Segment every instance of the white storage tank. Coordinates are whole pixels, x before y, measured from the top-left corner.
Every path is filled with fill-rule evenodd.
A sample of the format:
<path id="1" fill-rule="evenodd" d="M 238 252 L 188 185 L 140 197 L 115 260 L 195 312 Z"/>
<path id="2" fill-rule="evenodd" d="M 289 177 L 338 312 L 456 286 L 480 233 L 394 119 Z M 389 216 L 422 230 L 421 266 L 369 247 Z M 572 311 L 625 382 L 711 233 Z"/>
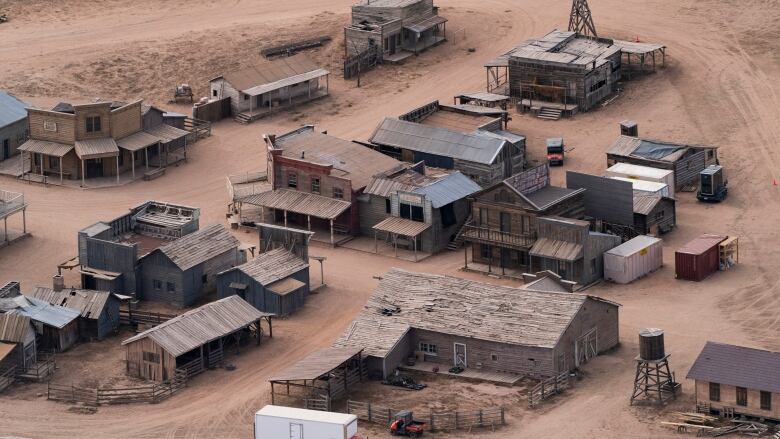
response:
<path id="1" fill-rule="evenodd" d="M 345 414 L 271 405 L 267 405 L 255 414 L 254 427 L 254 439 L 349 439 L 358 438 L 357 431 L 357 416 L 352 414 Z"/>
<path id="2" fill-rule="evenodd" d="M 663 260 L 662 240 L 657 238 L 644 235 L 640 235 L 604 253 L 604 279 L 621 284 L 627 284 L 656 270 L 662 266 Z"/>
<path id="3" fill-rule="evenodd" d="M 635 192 L 641 192 L 645 194 L 672 198 L 670 194 L 671 190 L 667 184 L 663 183 L 632 179 L 620 177 L 608 177 L 612 179 L 631 183 Z"/>
<path id="4" fill-rule="evenodd" d="M 669 197 L 674 198 L 674 171 L 625 163 L 618 163 L 608 168 L 605 175 L 608 177 L 619 177 L 631 179 L 648 181 L 666 184 L 669 188 Z"/>

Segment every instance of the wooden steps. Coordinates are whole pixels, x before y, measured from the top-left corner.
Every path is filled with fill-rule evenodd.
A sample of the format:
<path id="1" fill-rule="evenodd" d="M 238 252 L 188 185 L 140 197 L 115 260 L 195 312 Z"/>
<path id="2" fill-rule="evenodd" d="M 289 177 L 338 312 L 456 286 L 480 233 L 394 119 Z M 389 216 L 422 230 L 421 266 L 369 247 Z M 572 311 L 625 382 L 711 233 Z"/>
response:
<path id="1" fill-rule="evenodd" d="M 239 123 L 243 124 L 247 124 L 251 122 L 252 120 L 250 117 L 242 113 L 239 113 L 234 116 L 234 120 Z"/>
<path id="2" fill-rule="evenodd" d="M 548 120 L 555 120 L 555 121 L 559 120 L 562 116 L 563 110 L 559 109 L 547 107 L 541 107 L 537 117 L 541 119 Z"/>

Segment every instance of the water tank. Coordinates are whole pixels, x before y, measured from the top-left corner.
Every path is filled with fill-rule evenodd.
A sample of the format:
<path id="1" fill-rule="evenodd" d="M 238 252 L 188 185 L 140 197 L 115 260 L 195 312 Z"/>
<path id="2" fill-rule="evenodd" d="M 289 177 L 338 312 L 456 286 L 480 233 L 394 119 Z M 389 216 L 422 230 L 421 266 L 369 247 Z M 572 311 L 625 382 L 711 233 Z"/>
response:
<path id="1" fill-rule="evenodd" d="M 640 354 L 640 358 L 644 360 L 660 360 L 665 356 L 664 339 L 664 335 L 663 330 L 656 328 L 648 328 L 640 331 L 639 336 Z"/>

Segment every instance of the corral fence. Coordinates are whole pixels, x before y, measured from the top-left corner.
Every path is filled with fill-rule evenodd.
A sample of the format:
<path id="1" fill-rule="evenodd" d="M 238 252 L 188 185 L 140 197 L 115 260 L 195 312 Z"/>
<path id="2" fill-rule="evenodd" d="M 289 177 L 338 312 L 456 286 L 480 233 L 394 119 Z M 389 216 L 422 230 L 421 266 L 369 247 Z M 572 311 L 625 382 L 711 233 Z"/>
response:
<path id="1" fill-rule="evenodd" d="M 51 353 L 38 352 L 36 360 L 36 363 L 28 368 L 27 370 L 18 374 L 17 378 L 25 380 L 35 381 L 39 382 L 43 381 L 53 374 L 56 368 L 55 355 Z"/>
<path id="2" fill-rule="evenodd" d="M 115 388 L 99 387 L 93 388 L 59 384 L 49 382 L 47 386 L 47 399 L 71 403 L 80 403 L 94 406 L 114 404 L 145 403 L 157 403 L 168 398 L 178 391 L 186 386 L 188 376 L 186 372 L 177 370 L 176 376 L 167 382 L 160 384 L 152 384 Z"/>
<path id="3" fill-rule="evenodd" d="M 379 63 L 381 54 L 378 45 L 369 45 L 367 49 L 357 54 L 346 57 L 344 61 L 344 79 L 350 79 L 357 76 L 359 72 L 365 71 L 371 69 Z"/>
<path id="4" fill-rule="evenodd" d="M 209 137 L 211 134 L 211 122 L 195 118 L 185 117 L 184 122 L 184 129 L 190 133 L 186 140 L 189 145 L 196 142 L 202 138 Z"/>
<path id="5" fill-rule="evenodd" d="M 505 409 L 500 407 L 467 411 L 458 411 L 438 413 L 431 413 L 414 412 L 414 419 L 427 423 L 426 430 L 433 431 L 471 430 L 475 428 L 489 428 L 494 429 L 505 424 Z M 367 402 L 361 402 L 348 400 L 346 408 L 347 413 L 356 415 L 359 419 L 374 423 L 389 425 L 395 418 L 395 414 L 401 410 Z"/>
<path id="6" fill-rule="evenodd" d="M 15 381 L 16 375 L 16 366 L 12 366 L 0 372 L 0 393 L 9 386 Z"/>
<path id="7" fill-rule="evenodd" d="M 559 394 L 569 387 L 569 373 L 567 372 L 562 373 L 562 374 L 545 379 L 531 389 L 528 396 L 530 408 L 535 408 L 543 401 L 555 395 Z"/>
<path id="8" fill-rule="evenodd" d="M 142 311 L 120 309 L 120 323 L 128 325 L 133 324 L 141 324 L 155 326 L 165 322 L 177 316 L 174 315 L 167 314 L 163 313 Z"/>
<path id="9" fill-rule="evenodd" d="M 231 117 L 232 114 L 230 97 L 226 97 L 222 99 L 216 100 L 203 104 L 197 104 L 193 106 L 193 119 L 208 122 L 216 122 L 225 118 Z M 185 127 L 186 125 L 186 118 L 185 120 Z"/>

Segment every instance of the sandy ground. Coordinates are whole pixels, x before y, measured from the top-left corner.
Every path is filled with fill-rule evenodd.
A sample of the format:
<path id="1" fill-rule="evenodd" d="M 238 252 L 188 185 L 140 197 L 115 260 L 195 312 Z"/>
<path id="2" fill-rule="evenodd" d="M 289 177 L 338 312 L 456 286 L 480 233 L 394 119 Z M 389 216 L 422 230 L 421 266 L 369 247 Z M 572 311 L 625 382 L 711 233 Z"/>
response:
<path id="1" fill-rule="evenodd" d="M 777 113 L 780 69 L 779 1 L 775 0 L 623 0 L 593 0 L 591 5 L 601 35 L 662 42 L 669 46 L 668 68 L 626 86 L 625 92 L 608 107 L 553 124 L 517 114 L 509 127 L 527 135 L 532 156 L 540 157 L 544 138 L 562 135 L 573 148 L 565 168 L 553 170 L 556 183 L 562 183 L 565 169 L 597 173 L 606 169 L 605 151 L 617 134 L 620 119 L 637 119 L 642 136 L 718 145 L 730 179 L 730 198 L 720 205 L 701 205 L 688 193 L 679 197 L 677 229 L 665 238 L 665 268 L 630 286 L 598 285 L 591 292 L 621 302 L 621 348 L 586 365 L 586 377 L 568 394 L 535 411 L 510 416 L 502 438 L 653 438 L 678 436 L 656 424 L 664 411 L 629 406 L 637 330 L 650 325 L 665 328 L 673 369 L 681 380 L 705 341 L 714 340 L 780 349 L 779 284 L 775 245 L 779 244 L 780 189 L 771 183 L 780 176 L 780 117 Z M 569 1 L 440 0 L 452 40 L 401 67 L 380 68 L 364 76 L 362 89 L 332 77 L 333 98 L 244 127 L 227 120 L 214 125 L 214 135 L 194 146 L 189 164 L 171 169 L 164 178 L 113 189 L 84 191 L 29 185 L 3 178 L 2 188 L 24 192 L 29 202 L 28 227 L 34 236 L 0 251 L 0 281 L 21 280 L 25 289 L 49 284 L 57 263 L 75 255 L 76 231 L 85 225 L 123 213 L 131 204 L 152 198 L 202 207 L 202 224 L 223 221 L 227 201 L 224 176 L 265 167 L 260 136 L 311 122 L 342 138 L 365 139 L 384 115 L 395 115 L 436 98 L 448 103 L 454 94 L 484 88 L 484 62 L 522 40 L 566 25 Z M 291 37 L 330 34 L 337 39 L 312 55 L 336 72 L 342 47 L 338 37 L 351 0 L 232 1 L 218 5 L 203 1 L 80 2 L 80 0 L 0 2 L 12 20 L 0 26 L 0 86 L 43 106 L 64 99 L 145 97 L 163 106 L 175 82 L 190 82 L 201 95 L 210 76 L 250 62 L 260 48 Z M 252 413 L 269 401 L 267 377 L 317 348 L 329 345 L 357 314 L 381 274 L 390 267 L 453 274 L 494 282 L 507 282 L 459 272 L 462 253 L 443 253 L 418 264 L 342 249 L 313 248 L 312 254 L 325 256 L 328 288 L 308 301 L 303 311 L 279 323 L 272 342 L 237 356 L 235 372 L 220 370 L 201 375 L 181 394 L 160 404 L 102 407 L 92 416 L 67 411 L 69 406 L 43 401 L 33 391 L 17 390 L 0 398 L 0 433 L 30 437 L 192 438 L 199 437 L 243 438 L 251 436 Z M 741 264 L 700 284 L 673 280 L 673 249 L 704 231 L 740 235 Z M 86 360 L 105 358 L 105 367 L 79 367 L 77 361 L 63 363 L 62 378 L 114 373 L 120 359 L 82 347 Z M 693 383 L 684 379 L 684 395 L 672 409 L 690 407 Z M 511 406 L 518 402 L 496 391 L 489 397 Z M 244 242 L 254 242 L 254 235 L 238 234 Z M 371 437 L 385 437 L 372 429 Z M 467 437 L 450 434 L 435 437 Z"/>

